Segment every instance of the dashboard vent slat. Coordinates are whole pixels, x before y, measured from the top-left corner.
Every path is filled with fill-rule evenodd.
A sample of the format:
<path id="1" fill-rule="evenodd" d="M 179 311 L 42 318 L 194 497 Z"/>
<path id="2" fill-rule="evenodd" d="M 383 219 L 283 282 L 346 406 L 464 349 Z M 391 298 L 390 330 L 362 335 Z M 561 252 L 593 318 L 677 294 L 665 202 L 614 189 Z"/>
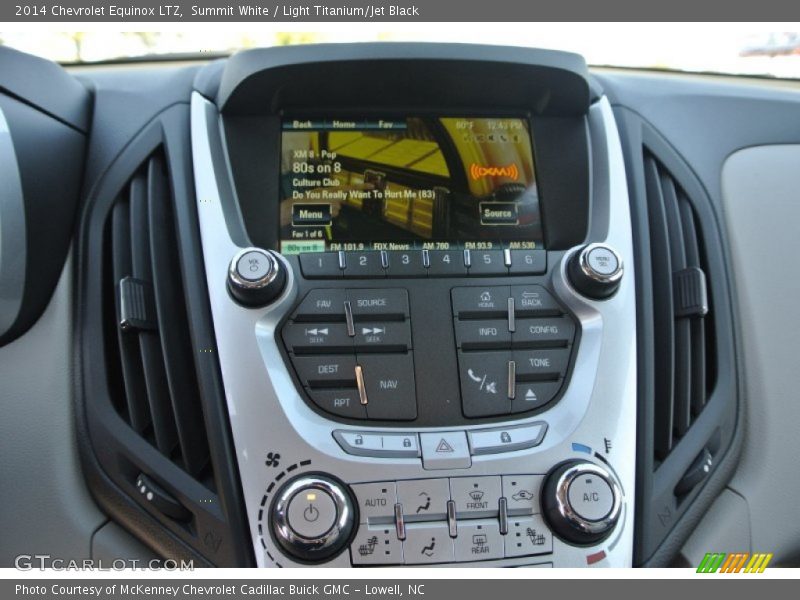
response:
<path id="1" fill-rule="evenodd" d="M 655 362 L 660 367 L 655 370 L 655 420 L 659 425 L 654 430 L 654 449 L 656 456 L 665 457 L 672 449 L 674 369 L 674 347 L 672 269 L 665 204 L 658 165 L 653 158 L 647 157 L 644 164 L 649 216 L 653 281 L 653 300 L 655 335 L 658 342 L 655 346 Z"/>
<path id="2" fill-rule="evenodd" d="M 112 272 L 116 303 L 116 359 L 120 364 L 125 401 L 117 405 L 127 408 L 122 415 L 131 427 L 162 454 L 198 480 L 213 487 L 208 444 L 200 401 L 198 381 L 182 277 L 171 189 L 163 155 L 157 151 L 140 166 L 113 207 L 109 225 Z M 126 325 L 121 305 L 122 293 L 132 293 L 126 287 L 140 286 L 150 313 L 143 327 Z"/>
<path id="3" fill-rule="evenodd" d="M 650 232 L 655 330 L 655 380 L 654 453 L 656 461 L 663 461 L 687 433 L 706 402 L 706 323 L 704 318 L 708 310 L 708 304 L 702 245 L 691 204 L 685 193 L 662 164 L 646 152 L 644 162 Z"/>
<path id="4" fill-rule="evenodd" d="M 147 403 L 147 394 L 144 384 L 144 375 L 140 358 L 141 354 L 138 336 L 128 334 L 119 326 L 116 330 L 122 376 L 124 388 L 128 420 L 132 428 L 139 434 L 144 434 L 150 426 L 150 413 Z M 114 206 L 111 218 L 111 238 L 112 272 L 114 281 L 121 281 L 131 273 L 130 208 L 129 200 L 120 198 Z M 121 300 L 117 292 L 115 298 L 116 309 L 114 314 L 122 315 Z"/>
<path id="5" fill-rule="evenodd" d="M 209 458 L 205 443 L 202 416 L 197 400 L 196 375 L 191 342 L 176 242 L 176 233 L 169 199 L 170 191 L 164 164 L 160 157 L 153 157 L 148 164 L 148 185 L 150 246 L 156 310 L 158 317 L 161 346 L 167 379 L 168 389 L 178 442 L 185 469 L 193 476 L 197 476 L 206 464 Z"/>

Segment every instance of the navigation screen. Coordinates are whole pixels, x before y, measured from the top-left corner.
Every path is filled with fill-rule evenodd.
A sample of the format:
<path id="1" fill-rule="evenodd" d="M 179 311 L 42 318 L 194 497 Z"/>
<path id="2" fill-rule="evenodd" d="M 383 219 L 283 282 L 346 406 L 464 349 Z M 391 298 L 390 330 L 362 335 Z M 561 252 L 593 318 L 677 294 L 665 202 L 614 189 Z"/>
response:
<path id="1" fill-rule="evenodd" d="M 543 238 L 529 122 L 522 118 L 411 117 L 399 120 L 285 120 L 282 127 L 280 226 L 280 250 L 286 254 L 332 250 L 368 250 L 541 248 Z"/>

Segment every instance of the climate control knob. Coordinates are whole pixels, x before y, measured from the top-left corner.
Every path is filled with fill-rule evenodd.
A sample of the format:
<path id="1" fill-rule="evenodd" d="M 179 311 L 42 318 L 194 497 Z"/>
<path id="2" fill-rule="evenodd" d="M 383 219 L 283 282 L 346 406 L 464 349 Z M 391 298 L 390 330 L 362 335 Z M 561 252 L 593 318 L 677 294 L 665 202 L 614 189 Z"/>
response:
<path id="1" fill-rule="evenodd" d="M 622 259 L 614 249 L 605 244 L 593 243 L 582 248 L 570 258 L 567 268 L 567 273 L 570 281 L 574 288 L 582 294 L 590 298 L 600 300 L 607 298 L 613 295 L 619 287 L 623 273 L 623 266 Z"/>
<path id="2" fill-rule="evenodd" d="M 619 487 L 612 475 L 604 468 L 593 463 L 581 461 L 569 461 L 559 465 L 548 475 L 542 496 L 542 511 L 555 534 L 566 542 L 575 545 L 593 545 L 605 539 L 613 530 L 620 516 L 622 499 Z"/>
<path id="3" fill-rule="evenodd" d="M 228 289 L 235 300 L 243 305 L 251 307 L 265 306 L 279 296 L 285 287 L 286 278 L 285 269 L 279 259 L 273 252 L 257 248 L 246 248 L 237 253 L 230 263 L 228 275 Z"/>
<path id="4" fill-rule="evenodd" d="M 274 538 L 286 553 L 301 560 L 315 562 L 330 559 L 341 551 L 346 545 L 352 533 L 355 521 L 353 503 L 344 485 L 325 475 L 302 475 L 286 483 L 277 494 L 271 508 L 271 525 Z"/>

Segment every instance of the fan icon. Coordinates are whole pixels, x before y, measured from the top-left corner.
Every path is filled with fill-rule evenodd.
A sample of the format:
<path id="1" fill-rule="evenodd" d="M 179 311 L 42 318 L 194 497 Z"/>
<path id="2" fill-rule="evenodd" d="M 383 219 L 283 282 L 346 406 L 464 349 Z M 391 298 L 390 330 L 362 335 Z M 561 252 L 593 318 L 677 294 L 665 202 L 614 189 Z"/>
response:
<path id="1" fill-rule="evenodd" d="M 268 452 L 267 457 L 265 462 L 266 466 L 271 467 L 278 467 L 281 456 L 279 453 Z"/>

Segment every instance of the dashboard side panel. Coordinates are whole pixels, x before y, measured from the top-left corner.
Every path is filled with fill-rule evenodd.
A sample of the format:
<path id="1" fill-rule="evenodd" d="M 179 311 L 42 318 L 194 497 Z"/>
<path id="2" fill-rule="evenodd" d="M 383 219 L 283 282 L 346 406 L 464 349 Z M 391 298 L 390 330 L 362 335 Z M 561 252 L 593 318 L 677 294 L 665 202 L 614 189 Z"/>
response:
<path id="1" fill-rule="evenodd" d="M 43 315 L 27 334 L 0 349 L 0 403 L 5 409 L 0 423 L 0 475 L 3 509 L 0 513 L 0 529 L 4 533 L 0 548 L 0 567 L 13 567 L 16 555 L 48 554 L 61 560 L 90 558 L 91 537 L 107 518 L 97 509 L 86 488 L 77 452 L 73 395 L 72 307 L 73 303 L 72 262 L 68 259 L 55 292 Z"/>
<path id="2" fill-rule="evenodd" d="M 800 321 L 796 317 L 797 282 L 800 277 L 800 264 L 789 255 L 797 243 L 797 225 L 800 221 L 800 170 L 800 145 L 774 145 L 749 148 L 732 154 L 725 163 L 721 178 L 723 209 L 739 296 L 738 310 L 744 360 L 746 405 L 745 440 L 741 461 L 730 487 L 743 496 L 749 505 L 753 551 L 774 552 L 776 562 L 785 566 L 796 566 L 800 557 L 800 524 L 793 514 L 800 491 L 795 454 L 786 442 L 795 438 L 800 417 L 796 380 L 800 368 L 797 341 L 800 337 Z M 735 529 L 739 523 L 731 522 L 727 525 Z M 775 260 L 776 256 L 786 256 L 786 260 Z"/>

